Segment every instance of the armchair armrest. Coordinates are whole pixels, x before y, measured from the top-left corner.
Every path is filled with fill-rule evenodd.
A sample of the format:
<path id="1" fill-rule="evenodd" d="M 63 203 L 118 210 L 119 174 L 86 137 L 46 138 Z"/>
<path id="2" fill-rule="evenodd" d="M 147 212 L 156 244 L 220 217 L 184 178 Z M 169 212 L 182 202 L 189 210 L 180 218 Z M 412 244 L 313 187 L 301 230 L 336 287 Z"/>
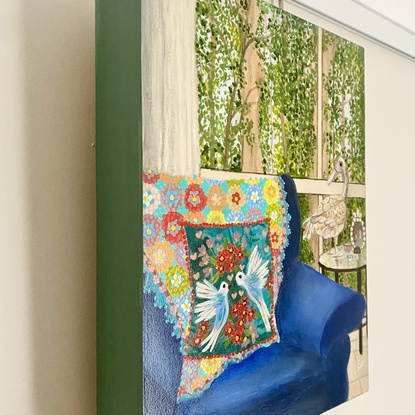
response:
<path id="1" fill-rule="evenodd" d="M 282 341 L 307 351 L 313 352 L 324 355 L 329 352 L 333 343 L 338 339 L 343 337 L 357 328 L 363 317 L 365 310 L 365 299 L 361 294 L 346 287 L 341 286 L 312 268 L 298 261 L 288 272 L 285 276 L 280 291 L 277 308 L 278 325 Z"/>

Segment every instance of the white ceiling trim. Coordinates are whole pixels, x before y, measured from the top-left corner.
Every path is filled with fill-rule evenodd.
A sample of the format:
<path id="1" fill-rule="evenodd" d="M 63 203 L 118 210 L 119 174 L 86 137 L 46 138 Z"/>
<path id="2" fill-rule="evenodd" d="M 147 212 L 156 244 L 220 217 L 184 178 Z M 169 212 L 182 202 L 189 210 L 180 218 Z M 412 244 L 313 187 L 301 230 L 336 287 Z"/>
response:
<path id="1" fill-rule="evenodd" d="M 415 3 L 411 0 L 399 0 L 392 4 L 390 0 L 351 0 L 356 3 L 385 19 L 393 24 L 415 36 Z"/>
<path id="2" fill-rule="evenodd" d="M 291 3 L 307 11 L 324 18 L 374 42 L 395 52 L 415 62 L 415 33 L 401 17 L 395 16 L 402 16 L 403 11 L 385 16 L 385 9 L 376 8 L 372 8 L 373 2 L 361 0 L 286 0 L 288 4 Z M 391 8 L 397 6 L 390 4 Z"/>

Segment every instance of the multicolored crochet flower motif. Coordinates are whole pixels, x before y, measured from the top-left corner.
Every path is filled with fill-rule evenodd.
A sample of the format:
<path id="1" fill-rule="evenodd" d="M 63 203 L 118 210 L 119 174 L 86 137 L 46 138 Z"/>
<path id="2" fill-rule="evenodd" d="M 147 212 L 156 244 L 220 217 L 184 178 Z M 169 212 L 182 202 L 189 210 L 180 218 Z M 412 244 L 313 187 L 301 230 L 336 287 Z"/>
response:
<path id="1" fill-rule="evenodd" d="M 167 242 L 163 241 L 157 242 L 148 249 L 146 253 L 152 266 L 156 271 L 161 272 L 165 271 L 169 267 L 172 262 L 173 256 L 173 252 L 170 246 Z"/>
<path id="2" fill-rule="evenodd" d="M 161 196 L 161 200 L 164 207 L 168 210 L 176 210 L 182 205 L 183 201 L 183 193 L 176 183 L 169 183 L 163 187 Z"/>
<path id="3" fill-rule="evenodd" d="M 207 198 L 205 194 L 199 185 L 195 184 L 190 184 L 187 188 L 185 193 L 184 202 L 186 207 L 189 211 L 196 212 L 200 212 L 206 206 Z"/>
<path id="4" fill-rule="evenodd" d="M 157 182 L 160 176 L 155 172 L 151 169 L 144 169 L 142 173 L 143 182 L 149 184 L 153 184 Z"/>
<path id="5" fill-rule="evenodd" d="M 241 189 L 239 185 L 232 185 L 229 189 L 227 195 L 227 199 L 228 205 L 230 210 L 235 211 L 240 211 L 243 205 L 245 204 L 246 200 L 246 195 Z"/>
<path id="6" fill-rule="evenodd" d="M 165 280 L 166 286 L 168 290 L 173 297 L 178 297 L 185 293 L 188 287 L 188 272 L 179 266 L 171 266 L 167 271 L 165 276 Z"/>
<path id="7" fill-rule="evenodd" d="M 160 194 L 157 188 L 149 184 L 145 183 L 143 187 L 143 210 L 145 214 L 149 214 L 154 212 L 156 210 L 160 203 Z"/>
<path id="8" fill-rule="evenodd" d="M 214 186 L 211 186 L 208 192 L 207 200 L 207 204 L 209 208 L 213 211 L 221 211 L 225 208 L 226 204 L 226 196 L 221 187 L 217 185 L 212 185 Z"/>
<path id="9" fill-rule="evenodd" d="M 159 237 L 161 229 L 161 222 L 156 216 L 148 214 L 144 214 L 143 217 L 143 241 L 144 247 L 148 247 L 152 245 L 156 242 Z"/>
<path id="10" fill-rule="evenodd" d="M 269 204 L 274 204 L 278 202 L 279 198 L 279 188 L 277 182 L 274 180 L 267 180 L 264 186 L 263 191 L 265 201 Z"/>
<path id="11" fill-rule="evenodd" d="M 178 243 L 184 239 L 183 217 L 178 212 L 171 211 L 164 215 L 162 221 L 162 227 L 164 232 L 164 236 L 167 241 L 174 244 Z"/>
<path id="12" fill-rule="evenodd" d="M 246 194 L 246 198 L 248 205 L 252 208 L 258 208 L 262 206 L 264 202 L 263 192 L 261 187 L 257 184 L 249 186 Z"/>

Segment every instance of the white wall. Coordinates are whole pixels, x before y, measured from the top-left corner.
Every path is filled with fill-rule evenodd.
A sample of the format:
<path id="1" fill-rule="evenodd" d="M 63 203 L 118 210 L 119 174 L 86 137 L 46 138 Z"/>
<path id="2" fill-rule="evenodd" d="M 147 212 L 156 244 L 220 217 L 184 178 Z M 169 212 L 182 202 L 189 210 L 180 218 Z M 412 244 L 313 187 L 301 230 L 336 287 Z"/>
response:
<path id="1" fill-rule="evenodd" d="M 0 6 L 0 294 L 0 413 L 4 415 L 91 415 L 95 413 L 95 206 L 94 149 L 90 147 L 94 139 L 94 0 L 2 0 Z"/>
<path id="2" fill-rule="evenodd" d="M 2 0 L 0 10 L 0 257 L 0 414 L 5 415 L 93 415 L 95 411 L 95 204 L 94 152 L 90 145 L 94 139 L 94 2 L 90 0 Z M 414 414 L 415 396 L 413 389 L 415 325 L 412 320 L 415 313 L 415 272 L 412 264 L 415 228 L 411 194 L 415 177 L 415 121 L 415 64 L 345 32 L 287 4 L 286 8 L 365 46 L 367 63 L 367 177 L 369 305 L 369 392 L 330 412 L 338 415 L 363 414 Z"/>

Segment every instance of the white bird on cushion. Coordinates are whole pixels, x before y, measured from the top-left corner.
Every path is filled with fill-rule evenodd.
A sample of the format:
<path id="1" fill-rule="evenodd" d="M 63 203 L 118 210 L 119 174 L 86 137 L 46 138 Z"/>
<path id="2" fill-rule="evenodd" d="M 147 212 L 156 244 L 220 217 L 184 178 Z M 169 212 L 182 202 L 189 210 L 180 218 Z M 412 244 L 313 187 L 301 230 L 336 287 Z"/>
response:
<path id="1" fill-rule="evenodd" d="M 248 296 L 254 303 L 260 312 L 262 318 L 266 329 L 269 333 L 271 331 L 270 318 L 270 313 L 263 298 L 263 290 L 267 282 L 269 271 L 268 265 L 269 260 L 262 262 L 262 259 L 258 251 L 258 247 L 256 245 L 249 259 L 247 273 L 239 272 L 236 275 L 235 279 L 238 285 L 243 287 L 246 291 Z"/>
<path id="2" fill-rule="evenodd" d="M 215 286 L 208 281 L 204 281 L 203 283 L 197 281 L 196 288 L 196 296 L 207 300 L 196 305 L 195 312 L 199 315 L 195 323 L 199 323 L 202 321 L 207 321 L 216 316 L 213 328 L 209 335 L 204 339 L 201 345 L 207 344 L 202 351 L 204 352 L 209 350 L 211 353 L 217 341 L 219 335 L 226 323 L 228 317 L 229 311 L 228 294 L 229 288 L 226 282 L 221 283 L 219 290 L 216 289 Z"/>
<path id="3" fill-rule="evenodd" d="M 349 177 L 345 161 L 342 157 L 337 156 L 334 161 L 334 169 L 327 182 L 330 185 L 335 178 L 340 175 L 343 180 L 343 190 L 341 194 L 331 195 L 324 198 L 319 205 L 313 214 L 304 221 L 304 228 L 303 239 L 310 239 L 313 232 L 325 239 L 333 238 L 335 246 L 334 253 L 337 252 L 337 248 L 338 236 L 345 226 L 346 220 L 346 201 L 349 182 Z"/>

